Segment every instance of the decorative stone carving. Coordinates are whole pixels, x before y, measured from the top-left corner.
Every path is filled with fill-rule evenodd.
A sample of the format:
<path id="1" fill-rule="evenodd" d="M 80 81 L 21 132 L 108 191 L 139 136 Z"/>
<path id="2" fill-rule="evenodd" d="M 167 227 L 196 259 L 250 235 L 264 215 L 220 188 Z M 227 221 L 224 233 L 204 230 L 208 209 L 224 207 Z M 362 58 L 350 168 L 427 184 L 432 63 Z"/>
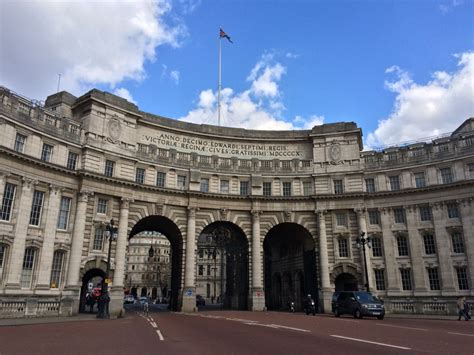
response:
<path id="1" fill-rule="evenodd" d="M 163 204 L 157 203 L 155 204 L 154 205 L 154 214 L 157 215 L 161 215 L 163 214 L 163 210 L 164 208 Z"/>
<path id="2" fill-rule="evenodd" d="M 339 143 L 333 142 L 329 147 L 329 156 L 330 160 L 329 163 L 333 165 L 336 165 L 344 163 L 343 162 L 341 159 L 341 148 Z"/>
<path id="3" fill-rule="evenodd" d="M 113 118 L 109 120 L 108 125 L 108 130 L 110 138 L 112 138 L 113 141 L 115 141 L 119 140 L 121 134 L 121 130 L 122 130 L 120 121 L 117 119 Z"/>
<path id="4" fill-rule="evenodd" d="M 90 191 L 81 191 L 79 194 L 79 201 L 84 202 L 88 202 L 89 198 L 89 197 L 93 196 L 94 193 Z"/>
<path id="5" fill-rule="evenodd" d="M 229 215 L 229 210 L 225 208 L 222 208 L 219 210 L 220 220 L 224 221 L 228 221 Z"/>
<path id="6" fill-rule="evenodd" d="M 122 199 L 121 197 L 121 201 L 120 208 L 123 209 L 129 209 L 131 201 L 132 203 L 133 201 L 133 199 L 127 197 L 123 197 Z"/>
<path id="7" fill-rule="evenodd" d="M 293 213 L 291 210 L 285 210 L 284 213 L 284 221 L 286 222 L 290 222 L 292 221 L 292 217 Z"/>
<path id="8" fill-rule="evenodd" d="M 32 188 L 38 184 L 38 180 L 33 179 L 26 177 L 22 177 L 22 180 L 23 188 L 28 188 L 28 189 Z"/>

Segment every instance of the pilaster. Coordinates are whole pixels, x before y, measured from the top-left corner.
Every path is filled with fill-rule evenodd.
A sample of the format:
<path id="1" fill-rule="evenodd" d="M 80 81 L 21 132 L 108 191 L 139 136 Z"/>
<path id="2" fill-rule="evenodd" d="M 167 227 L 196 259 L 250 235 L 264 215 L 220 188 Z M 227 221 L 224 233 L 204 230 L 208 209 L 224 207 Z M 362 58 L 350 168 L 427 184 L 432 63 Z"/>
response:
<path id="1" fill-rule="evenodd" d="M 422 238 L 421 237 L 418 230 L 418 215 L 416 206 L 405 206 L 408 234 L 408 238 L 410 250 L 409 252 L 411 261 L 411 268 L 413 277 L 414 289 L 414 293 L 426 293 L 427 289 L 425 279 L 425 267 L 422 256 L 423 252 Z"/>
<path id="2" fill-rule="evenodd" d="M 322 292 L 322 308 L 323 312 L 329 313 L 331 310 L 331 291 L 329 273 L 329 264 L 328 257 L 327 238 L 325 216 L 326 210 L 319 209 L 315 211 L 318 219 L 319 233 L 319 250 L 320 272 L 320 276 Z"/>
<path id="3" fill-rule="evenodd" d="M 54 249 L 54 243 L 55 239 L 60 200 L 61 194 L 60 195 L 61 190 L 57 185 L 50 185 L 49 194 L 49 200 L 44 233 L 43 243 L 41 251 L 41 261 L 39 270 L 38 281 L 36 288 L 39 289 L 51 289 L 50 280 Z"/>
<path id="4" fill-rule="evenodd" d="M 375 289 L 371 259 L 370 250 L 367 246 L 366 251 L 366 263 L 368 280 L 367 281 L 364 271 L 362 274 L 362 279 L 364 280 L 364 284 L 369 283 L 369 290 Z M 367 237 L 368 236 L 368 232 L 366 218 L 366 212 L 365 208 L 359 208 L 354 210 L 356 212 L 358 219 L 359 233 L 359 237 L 363 231 Z M 364 246 L 361 246 L 360 250 L 361 266 L 362 270 L 364 270 L 364 249 L 363 251 Z"/>
<path id="5" fill-rule="evenodd" d="M 393 234 L 391 230 L 392 220 L 390 213 L 390 210 L 384 209 L 380 213 L 382 228 L 383 249 L 384 253 L 383 254 L 385 262 L 385 271 L 387 278 L 387 290 L 389 296 L 391 292 L 398 292 L 400 288 L 397 281 L 397 263 L 395 254 L 396 250 Z"/>
<path id="6" fill-rule="evenodd" d="M 195 286 L 195 269 L 196 257 L 195 253 L 196 245 L 195 225 L 196 209 L 195 207 L 188 207 L 188 212 L 186 244 L 185 267 L 183 298 L 183 305 L 182 310 L 185 312 L 192 312 L 196 311 Z"/>
<path id="7" fill-rule="evenodd" d="M 265 308 L 265 299 L 263 287 L 262 282 L 262 267 L 263 267 L 261 255 L 261 244 L 260 221 L 260 217 L 261 211 L 257 210 L 251 210 L 252 216 L 252 297 L 251 302 L 253 311 L 263 311 Z"/>
<path id="8" fill-rule="evenodd" d="M 474 295 L 474 224 L 474 212 L 472 207 L 473 203 L 472 204 L 473 199 L 471 198 L 460 200 L 461 221 L 462 221 L 463 234 L 468 262 L 469 273 L 470 281 L 471 295 Z"/>

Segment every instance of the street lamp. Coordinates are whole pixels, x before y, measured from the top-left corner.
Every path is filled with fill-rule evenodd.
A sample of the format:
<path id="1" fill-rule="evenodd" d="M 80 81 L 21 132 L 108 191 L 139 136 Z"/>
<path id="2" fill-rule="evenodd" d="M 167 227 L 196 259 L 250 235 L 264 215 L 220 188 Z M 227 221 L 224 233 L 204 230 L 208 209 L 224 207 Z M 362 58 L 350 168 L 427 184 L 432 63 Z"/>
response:
<path id="1" fill-rule="evenodd" d="M 108 286 L 110 269 L 110 265 L 111 251 L 112 241 L 117 239 L 118 228 L 114 226 L 114 221 L 112 218 L 106 226 L 106 230 L 105 235 L 109 240 L 108 252 L 107 257 L 107 263 L 105 277 L 102 282 L 101 289 L 101 295 L 98 302 L 98 311 L 97 318 L 107 319 L 110 318 L 109 311 L 109 306 L 110 298 L 108 292 Z"/>
<path id="2" fill-rule="evenodd" d="M 365 286 L 367 292 L 370 292 L 369 286 L 369 282 L 367 266 L 366 253 L 365 246 L 367 245 L 368 248 L 371 248 L 371 239 L 369 236 L 365 237 L 365 232 L 361 231 L 360 235 L 361 236 L 356 239 L 357 247 L 360 249 L 362 246 L 363 253 L 364 265 L 364 269 L 366 282 Z"/>

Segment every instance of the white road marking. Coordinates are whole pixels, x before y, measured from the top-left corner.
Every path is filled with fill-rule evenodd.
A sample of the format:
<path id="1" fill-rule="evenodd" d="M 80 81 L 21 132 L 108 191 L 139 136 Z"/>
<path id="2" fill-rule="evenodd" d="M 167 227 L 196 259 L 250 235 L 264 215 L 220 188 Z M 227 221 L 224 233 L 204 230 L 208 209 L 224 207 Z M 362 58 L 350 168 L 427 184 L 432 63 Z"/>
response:
<path id="1" fill-rule="evenodd" d="M 160 331 L 161 330 L 156 330 L 158 337 L 159 335 L 160 341 L 164 341 L 164 338 Z"/>
<path id="2" fill-rule="evenodd" d="M 448 332 L 448 334 L 458 335 L 467 336 L 474 337 L 474 334 L 457 333 L 455 332 Z"/>
<path id="3" fill-rule="evenodd" d="M 388 344 L 371 341 L 348 337 L 336 335 L 329 335 L 332 337 L 338 338 L 360 342 L 378 345 L 383 346 L 400 349 L 405 350 L 411 350 L 411 348 L 399 346 Z"/>
<path id="4" fill-rule="evenodd" d="M 258 326 L 267 327 L 275 329 L 285 329 L 303 332 L 310 332 L 310 330 L 286 326 L 274 324 L 261 324 L 253 322 L 248 322 L 250 323 L 245 323 L 243 324 L 249 325 L 253 325 Z"/>
<path id="5" fill-rule="evenodd" d="M 150 322 L 150 323 L 153 328 L 157 328 L 157 324 L 154 322 Z"/>
<path id="6" fill-rule="evenodd" d="M 271 324 L 267 324 L 251 323 L 245 323 L 243 324 L 258 326 L 267 327 L 277 329 L 277 326 Z"/>
<path id="7" fill-rule="evenodd" d="M 415 330 L 424 331 L 428 331 L 428 329 L 420 328 L 410 327 L 400 326 L 388 324 L 376 323 L 376 325 L 384 326 L 389 327 L 401 328 L 406 329 Z"/>

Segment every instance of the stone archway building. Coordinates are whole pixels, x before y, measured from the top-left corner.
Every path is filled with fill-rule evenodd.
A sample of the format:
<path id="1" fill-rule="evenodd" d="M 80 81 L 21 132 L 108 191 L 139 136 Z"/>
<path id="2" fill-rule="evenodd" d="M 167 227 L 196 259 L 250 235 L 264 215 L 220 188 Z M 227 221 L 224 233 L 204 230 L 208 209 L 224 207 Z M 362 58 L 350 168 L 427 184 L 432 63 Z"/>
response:
<path id="1" fill-rule="evenodd" d="M 78 98 L 64 91 L 48 97 L 44 107 L 4 88 L 0 88 L 0 314 L 9 316 L 77 314 L 83 264 L 92 259 L 106 260 L 104 226 L 113 217 L 118 223 L 118 239 L 113 245 L 111 266 L 113 273 L 111 313 L 119 316 L 122 311 L 126 250 L 129 236 L 150 228 L 163 234 L 179 248 L 177 309 L 195 311 L 197 237 L 211 223 L 222 221 L 234 224 L 245 234 L 249 246 L 248 265 L 249 310 L 265 309 L 265 283 L 263 241 L 271 229 L 283 223 L 296 224 L 307 230 L 314 242 L 317 278 L 315 287 L 325 311 L 329 311 L 336 272 L 350 264 L 364 284 L 362 257 L 354 239 L 363 231 L 373 239 L 373 247 L 368 253 L 368 280 L 372 290 L 385 299 L 389 312 L 453 312 L 456 295 L 474 296 L 474 213 L 472 205 L 474 178 L 474 118 L 469 118 L 450 136 L 423 143 L 377 151 L 363 152 L 361 131 L 354 122 L 327 124 L 303 131 L 258 131 L 185 123 L 140 111 L 137 106 L 109 93 L 93 90 Z M 139 222 L 153 216 L 165 222 L 136 229 Z"/>

